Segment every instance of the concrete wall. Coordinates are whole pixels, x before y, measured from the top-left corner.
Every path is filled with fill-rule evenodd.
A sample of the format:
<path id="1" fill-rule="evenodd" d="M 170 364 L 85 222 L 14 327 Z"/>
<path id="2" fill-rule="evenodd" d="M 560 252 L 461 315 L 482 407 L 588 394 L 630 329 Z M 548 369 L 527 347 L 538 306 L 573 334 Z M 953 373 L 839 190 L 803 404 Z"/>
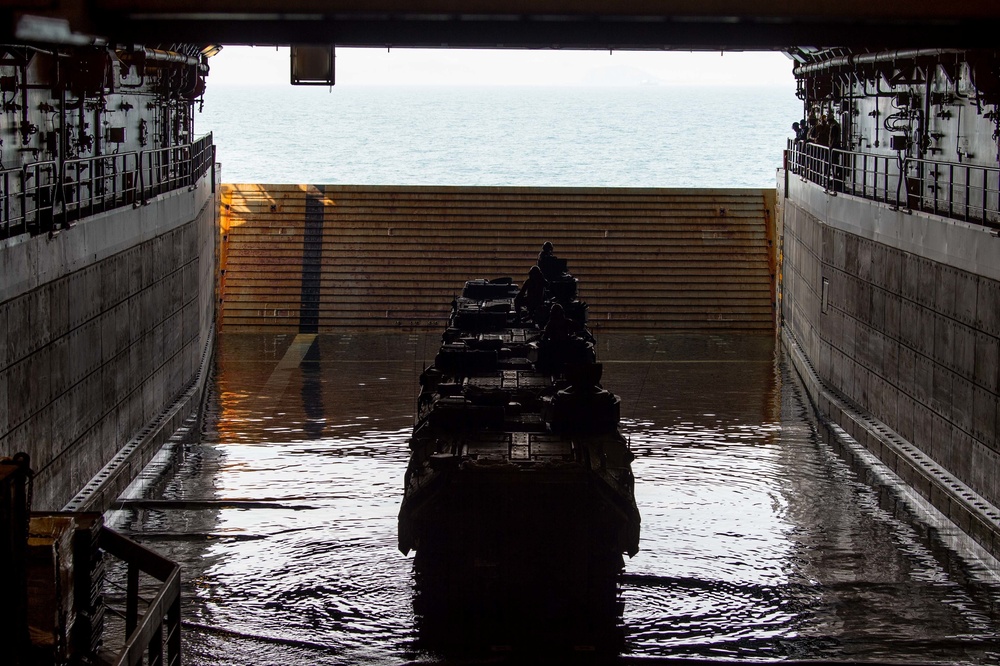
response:
<path id="1" fill-rule="evenodd" d="M 53 238 L 20 236 L 2 241 L 0 256 L 5 278 L 0 287 L 0 441 L 0 457 L 26 450 L 36 473 L 33 509 L 57 510 L 80 491 L 127 444 L 159 418 L 196 378 L 213 332 L 217 204 L 207 175 L 195 190 L 184 189 L 164 195 L 139 208 L 126 207 L 84 220 Z"/>
<path id="2" fill-rule="evenodd" d="M 792 175 L 779 194 L 784 237 L 782 313 L 786 330 L 819 382 L 826 411 L 850 431 L 845 419 L 874 424 L 873 443 L 885 460 L 896 458 L 893 448 L 906 458 L 906 445 L 912 445 L 916 468 L 940 468 L 941 474 L 914 470 L 921 479 L 905 479 L 950 513 L 951 502 L 981 504 L 985 541 L 1000 554 L 1000 517 L 995 508 L 1000 501 L 1000 439 L 997 434 L 1000 343 L 1000 238 L 988 229 L 916 212 L 910 213 L 849 196 L 835 196 Z"/>

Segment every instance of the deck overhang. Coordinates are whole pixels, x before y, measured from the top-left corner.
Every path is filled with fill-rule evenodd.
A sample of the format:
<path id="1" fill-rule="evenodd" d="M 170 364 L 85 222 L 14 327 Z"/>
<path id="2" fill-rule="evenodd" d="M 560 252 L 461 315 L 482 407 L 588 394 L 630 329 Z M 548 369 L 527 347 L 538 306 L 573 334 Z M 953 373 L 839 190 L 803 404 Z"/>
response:
<path id="1" fill-rule="evenodd" d="M 339 46 L 362 47 L 666 50 L 768 50 L 803 45 L 893 48 L 919 46 L 993 48 L 1000 24 L 1000 4 L 987 1 L 942 3 L 937 0 L 819 0 L 809 3 L 769 0 L 618 0 L 614 3 L 599 0 L 234 0 L 8 0 L 7 9 L 0 9 L 0 39 L 19 41 L 18 27 L 25 15 L 65 20 L 71 34 L 93 36 L 116 42 L 257 44 L 332 43 Z"/>

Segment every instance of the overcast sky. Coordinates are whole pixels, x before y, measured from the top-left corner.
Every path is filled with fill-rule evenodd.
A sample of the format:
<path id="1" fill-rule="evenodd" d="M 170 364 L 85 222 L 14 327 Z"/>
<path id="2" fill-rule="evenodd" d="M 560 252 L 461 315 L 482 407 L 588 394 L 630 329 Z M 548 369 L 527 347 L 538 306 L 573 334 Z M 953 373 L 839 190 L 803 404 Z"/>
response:
<path id="1" fill-rule="evenodd" d="M 661 52 L 517 50 L 356 49 L 339 48 L 336 52 L 336 85 L 671 85 L 794 85 L 791 60 L 779 52 Z M 211 85 L 277 85 L 289 83 L 288 48 L 228 46 L 210 60 L 211 72 L 209 78 Z"/>

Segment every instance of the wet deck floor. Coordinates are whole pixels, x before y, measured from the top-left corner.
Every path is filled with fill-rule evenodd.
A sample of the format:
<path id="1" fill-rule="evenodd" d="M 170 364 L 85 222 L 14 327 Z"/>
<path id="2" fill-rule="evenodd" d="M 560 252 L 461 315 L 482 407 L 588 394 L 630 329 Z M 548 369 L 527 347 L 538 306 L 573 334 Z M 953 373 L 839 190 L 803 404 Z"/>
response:
<path id="1" fill-rule="evenodd" d="M 812 419 L 803 395 L 769 337 L 679 336 L 601 336 L 599 356 L 605 365 L 604 386 L 622 396 L 622 428 L 635 453 L 636 496 L 643 521 L 639 555 L 625 563 L 622 655 L 754 659 L 844 659 L 996 664 L 1000 658 L 1000 593 L 996 564 L 969 559 L 965 543 L 932 526 L 933 516 L 915 515 L 892 486 L 875 487 Z M 420 371 L 436 351 L 439 335 L 221 335 L 208 417 L 200 441 L 184 447 L 170 472 L 145 492 L 147 498 L 187 502 L 118 511 L 118 528 L 180 562 L 184 569 L 185 659 L 188 664 L 334 664 L 389 663 L 454 656 L 426 640 L 413 608 L 412 560 L 396 550 L 396 521 Z M 472 656 L 498 655 L 508 648 L 492 640 Z"/>

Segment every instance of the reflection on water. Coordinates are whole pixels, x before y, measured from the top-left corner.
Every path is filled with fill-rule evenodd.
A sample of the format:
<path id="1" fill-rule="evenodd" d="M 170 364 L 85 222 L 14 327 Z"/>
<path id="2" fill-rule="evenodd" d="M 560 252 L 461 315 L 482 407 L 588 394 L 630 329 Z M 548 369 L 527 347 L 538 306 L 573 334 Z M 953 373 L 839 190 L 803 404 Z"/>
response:
<path id="1" fill-rule="evenodd" d="M 640 553 L 627 562 L 622 586 L 624 654 L 640 656 L 888 660 L 988 664 L 1000 660 L 1000 587 L 984 568 L 949 551 L 889 490 L 865 486 L 810 417 L 805 399 L 768 338 L 705 336 L 604 336 L 600 341 L 605 385 L 622 396 L 623 431 L 635 452 L 636 497 L 643 520 Z M 200 443 L 189 445 L 152 498 L 187 502 L 137 510 L 127 515 L 123 530 L 183 564 L 186 659 L 191 664 L 393 663 L 442 657 L 424 619 L 415 615 L 413 562 L 396 551 L 396 521 L 420 371 L 436 350 L 438 335 L 221 336 L 209 414 Z M 471 649 L 489 655 L 506 648 L 493 633 Z"/>

